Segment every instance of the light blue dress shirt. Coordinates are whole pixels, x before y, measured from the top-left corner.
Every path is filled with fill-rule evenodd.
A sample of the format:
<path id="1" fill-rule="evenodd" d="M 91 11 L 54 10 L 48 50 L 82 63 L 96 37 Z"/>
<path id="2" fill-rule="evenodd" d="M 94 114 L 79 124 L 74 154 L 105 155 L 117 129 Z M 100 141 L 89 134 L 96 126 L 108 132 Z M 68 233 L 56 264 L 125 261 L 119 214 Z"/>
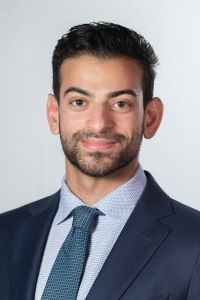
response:
<path id="1" fill-rule="evenodd" d="M 90 252 L 86 264 L 85 269 L 79 290 L 77 300 L 84 300 L 86 297 L 104 263 L 116 241 L 124 226 L 135 207 L 146 185 L 146 177 L 140 165 L 134 176 L 128 181 L 104 197 L 92 206 L 97 208 L 105 214 L 99 216 L 97 225 L 91 239 Z M 40 300 L 49 275 L 60 248 L 69 232 L 72 225 L 72 217 L 68 217 L 71 211 L 76 207 L 84 203 L 70 191 L 64 179 L 61 190 L 61 196 L 59 206 L 51 227 L 45 249 L 43 259 L 41 265 L 36 288 L 35 296 L 35 300 Z"/>

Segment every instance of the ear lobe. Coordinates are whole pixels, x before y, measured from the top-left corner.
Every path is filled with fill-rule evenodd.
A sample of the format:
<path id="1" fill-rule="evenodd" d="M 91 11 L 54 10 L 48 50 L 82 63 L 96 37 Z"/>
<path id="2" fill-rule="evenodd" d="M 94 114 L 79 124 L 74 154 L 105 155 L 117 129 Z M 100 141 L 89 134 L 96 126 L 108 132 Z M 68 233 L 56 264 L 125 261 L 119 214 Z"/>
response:
<path id="1" fill-rule="evenodd" d="M 48 96 L 47 103 L 47 117 L 51 132 L 54 134 L 59 134 L 59 109 L 58 102 L 54 95 L 53 94 L 49 94 Z"/>
<path id="2" fill-rule="evenodd" d="M 153 137 L 158 129 L 160 125 L 162 119 L 163 111 L 164 107 L 162 102 L 160 98 L 156 97 L 150 100 L 145 109 L 144 118 L 144 137 L 147 139 L 149 139 Z"/>

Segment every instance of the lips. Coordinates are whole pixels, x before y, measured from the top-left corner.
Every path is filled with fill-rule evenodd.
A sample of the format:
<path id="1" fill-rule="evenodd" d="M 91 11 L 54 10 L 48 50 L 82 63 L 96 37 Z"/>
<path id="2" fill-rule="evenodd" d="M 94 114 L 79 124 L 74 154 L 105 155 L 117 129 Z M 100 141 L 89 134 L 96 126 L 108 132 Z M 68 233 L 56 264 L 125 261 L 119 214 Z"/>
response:
<path id="1" fill-rule="evenodd" d="M 116 143 L 116 142 L 106 139 L 88 139 L 81 141 L 82 145 L 86 148 L 90 150 L 96 150 L 100 151 L 107 150 L 113 148 Z"/>

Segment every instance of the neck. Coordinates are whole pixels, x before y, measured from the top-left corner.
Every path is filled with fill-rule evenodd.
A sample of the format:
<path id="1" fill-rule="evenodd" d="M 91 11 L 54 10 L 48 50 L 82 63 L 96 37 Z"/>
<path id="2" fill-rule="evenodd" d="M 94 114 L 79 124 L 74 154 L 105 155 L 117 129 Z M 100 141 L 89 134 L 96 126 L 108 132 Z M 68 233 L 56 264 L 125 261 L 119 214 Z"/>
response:
<path id="1" fill-rule="evenodd" d="M 132 177 L 133 177 L 137 169 L 138 165 L 138 160 L 135 160 L 125 167 L 107 176 L 103 177 L 92 177 L 84 174 L 70 163 L 66 160 L 66 174 L 70 174 L 70 176 L 66 176 L 66 182 L 71 191 L 80 199 L 86 204 L 90 205 L 94 204 L 102 198 L 126 182 Z"/>

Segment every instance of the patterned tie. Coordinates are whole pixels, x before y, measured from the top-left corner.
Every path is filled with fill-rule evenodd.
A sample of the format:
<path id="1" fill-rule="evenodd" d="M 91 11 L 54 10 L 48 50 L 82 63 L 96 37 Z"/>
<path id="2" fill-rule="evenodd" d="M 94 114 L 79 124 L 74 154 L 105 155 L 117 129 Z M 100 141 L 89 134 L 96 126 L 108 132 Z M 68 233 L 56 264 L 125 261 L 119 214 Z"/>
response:
<path id="1" fill-rule="evenodd" d="M 60 250 L 53 266 L 45 287 L 41 300 L 76 300 L 77 295 L 82 277 L 86 260 L 88 254 L 90 238 L 96 222 L 98 215 L 102 214 L 98 209 L 85 206 L 78 206 L 72 211 L 73 217 L 73 222 L 72 227 L 62 246 Z"/>

